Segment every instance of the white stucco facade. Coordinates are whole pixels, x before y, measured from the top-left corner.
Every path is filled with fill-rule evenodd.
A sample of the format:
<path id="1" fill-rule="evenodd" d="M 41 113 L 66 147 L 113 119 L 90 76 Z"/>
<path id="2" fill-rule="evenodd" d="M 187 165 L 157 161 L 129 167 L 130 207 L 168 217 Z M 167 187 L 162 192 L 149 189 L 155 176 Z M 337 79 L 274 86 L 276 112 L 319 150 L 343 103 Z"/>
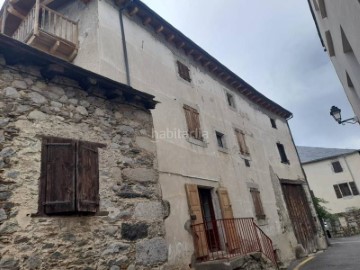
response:
<path id="1" fill-rule="evenodd" d="M 131 87 L 152 94 L 159 103 L 153 112 L 155 141 L 157 149 L 159 177 L 162 189 L 163 199 L 169 201 L 171 210 L 170 215 L 165 221 L 166 227 L 166 234 L 169 250 L 169 264 L 186 268 L 190 263 L 194 250 L 192 237 L 188 230 L 190 218 L 185 189 L 185 184 L 190 183 L 213 189 L 213 202 L 217 218 L 221 218 L 216 192 L 218 187 L 227 187 L 235 217 L 255 217 L 254 208 L 249 188 L 254 187 L 259 189 L 267 218 L 258 224 L 272 239 L 281 259 L 286 263 L 294 258 L 294 249 L 297 243 L 282 194 L 279 179 L 306 181 L 303 173 L 286 119 L 282 118 L 251 102 L 235 90 L 229 87 L 184 53 L 184 51 L 166 42 L 165 38 L 135 19 L 125 15 L 123 18 L 129 64 Z M 118 7 L 111 1 L 91 1 L 87 6 L 74 2 L 69 10 L 78 7 L 78 12 L 68 13 L 72 18 L 80 20 L 80 46 L 78 54 L 74 61 L 75 64 L 120 82 L 126 83 L 126 75 Z M 201 129 L 205 138 L 203 143 L 193 142 L 185 137 L 175 138 L 179 133 L 187 130 L 187 126 L 183 106 L 188 105 L 199 110 Z M 246 142 L 250 151 L 250 167 L 246 167 L 233 129 L 239 129 L 245 132 Z M 178 75 L 177 64 L 178 60 L 187 65 L 190 70 L 191 82 L 187 82 Z M 226 149 L 219 150 L 214 131 L 218 131 L 225 135 Z M 289 164 L 282 163 L 277 147 L 277 142 L 284 145 Z M 236 108 L 229 107 L 225 93 L 231 93 L 234 97 Z M 275 119 L 277 128 L 271 127 L 270 118 Z M 317 217 L 312 207 L 312 217 Z M 88 20 L 95 24 L 88 25 Z"/>
<path id="2" fill-rule="evenodd" d="M 351 182 L 355 182 L 356 186 L 360 187 L 360 156 L 358 152 L 354 152 L 354 153 L 341 156 L 308 163 L 303 164 L 303 167 L 307 176 L 308 182 L 311 189 L 316 197 L 326 200 L 327 202 L 324 206 L 333 214 L 346 212 L 353 209 L 358 209 L 360 206 L 360 195 L 354 195 L 344 196 L 341 198 L 337 197 L 334 189 L 334 185 L 337 185 Z M 331 163 L 337 161 L 340 162 L 343 172 L 335 173 Z"/>
<path id="3" fill-rule="evenodd" d="M 344 1 L 332 0 L 309 0 L 322 41 L 328 53 L 333 64 L 347 96 L 356 116 L 360 119 L 360 37 L 360 4 L 358 0 L 348 0 Z"/>

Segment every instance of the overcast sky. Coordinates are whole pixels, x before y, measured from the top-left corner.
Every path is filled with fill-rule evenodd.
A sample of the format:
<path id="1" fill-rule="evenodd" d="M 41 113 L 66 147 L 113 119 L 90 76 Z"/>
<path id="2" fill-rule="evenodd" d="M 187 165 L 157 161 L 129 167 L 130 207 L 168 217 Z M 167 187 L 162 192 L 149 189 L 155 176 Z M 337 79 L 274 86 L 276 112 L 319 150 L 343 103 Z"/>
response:
<path id="1" fill-rule="evenodd" d="M 342 109 L 343 118 L 353 117 L 353 113 L 329 58 L 323 50 L 306 0 L 250 0 L 226 0 L 222 1 L 214 0 L 142 0 L 161 16 L 262 93 L 293 113 L 295 117 L 289 121 L 297 145 L 309 146 L 349 148 L 360 148 L 360 126 L 348 124 L 343 126 L 336 123 L 329 114 L 330 106 L 335 105 Z"/>

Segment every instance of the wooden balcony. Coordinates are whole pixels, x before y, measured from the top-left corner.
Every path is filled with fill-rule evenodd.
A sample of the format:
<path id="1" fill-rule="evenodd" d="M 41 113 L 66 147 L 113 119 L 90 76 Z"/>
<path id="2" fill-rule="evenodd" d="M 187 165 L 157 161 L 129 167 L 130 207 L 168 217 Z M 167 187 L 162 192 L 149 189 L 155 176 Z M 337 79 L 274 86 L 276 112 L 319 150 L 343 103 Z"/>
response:
<path id="1" fill-rule="evenodd" d="M 37 0 L 33 7 L 24 18 L 17 29 L 15 31 L 12 36 L 14 39 L 18 40 L 38 49 L 68 61 L 72 61 L 76 56 L 78 49 L 78 24 L 59 13 L 42 4 Z"/>

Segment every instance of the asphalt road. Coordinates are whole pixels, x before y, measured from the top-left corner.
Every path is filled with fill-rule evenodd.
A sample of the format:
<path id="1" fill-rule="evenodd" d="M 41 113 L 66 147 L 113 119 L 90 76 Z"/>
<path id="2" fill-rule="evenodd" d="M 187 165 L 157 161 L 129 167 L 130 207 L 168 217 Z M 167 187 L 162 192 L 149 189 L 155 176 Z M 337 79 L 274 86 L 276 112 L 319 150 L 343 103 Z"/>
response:
<path id="1" fill-rule="evenodd" d="M 351 237 L 330 239 L 332 244 L 326 251 L 315 256 L 315 258 L 310 261 L 301 267 L 300 266 L 300 270 L 360 270 L 360 236 L 355 236 Z"/>

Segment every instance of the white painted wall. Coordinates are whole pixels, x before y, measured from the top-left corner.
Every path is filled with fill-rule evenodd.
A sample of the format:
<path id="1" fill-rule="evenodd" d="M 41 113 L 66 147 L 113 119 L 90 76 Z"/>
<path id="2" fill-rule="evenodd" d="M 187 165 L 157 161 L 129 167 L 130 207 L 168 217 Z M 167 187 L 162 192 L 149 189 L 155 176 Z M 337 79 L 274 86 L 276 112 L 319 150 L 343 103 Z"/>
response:
<path id="1" fill-rule="evenodd" d="M 309 183 L 310 189 L 314 192 L 315 196 L 323 199 L 329 202 L 323 205 L 328 208 L 330 213 L 340 213 L 345 211 L 350 208 L 360 208 L 360 196 L 350 196 L 341 198 L 337 198 L 333 185 L 342 183 L 355 181 L 357 187 L 360 187 L 360 156 L 357 152 L 349 155 L 343 156 L 333 159 L 329 159 L 306 164 L 303 165 Z M 337 173 L 334 172 L 331 164 L 334 161 L 339 161 L 343 169 L 343 172 Z"/>
<path id="2" fill-rule="evenodd" d="M 189 215 L 184 183 L 193 183 L 214 188 L 226 187 L 229 192 L 235 217 L 254 217 L 254 209 L 249 190 L 249 183 L 257 185 L 261 193 L 267 219 L 260 223 L 261 227 L 274 241 L 275 247 L 280 249 L 280 257 L 287 262 L 294 257 L 293 249 L 297 243 L 287 214 L 279 185 L 274 185 L 270 173 L 270 166 L 275 173 L 275 177 L 296 180 L 305 180 L 286 121 L 251 103 L 238 93 L 228 88 L 180 51 L 164 42 L 161 36 L 156 34 L 125 16 L 124 23 L 129 59 L 131 83 L 133 88 L 153 94 L 159 102 L 153 113 L 155 132 L 179 130 L 186 131 L 187 129 L 183 106 L 185 104 L 195 107 L 199 110 L 202 130 L 208 132 L 209 136 L 204 147 L 190 143 L 186 138 L 175 138 L 157 139 L 158 165 L 163 196 L 171 205 L 171 215 L 165 220 L 169 250 L 169 264 L 185 266 L 189 264 L 193 250 L 193 241 L 191 235 L 185 228 L 189 220 Z M 91 70 L 118 81 L 125 83 L 125 70 L 120 32 L 118 11 L 109 0 L 98 1 L 98 25 L 88 36 L 98 35 L 90 41 L 83 38 L 75 64 Z M 234 128 L 238 128 L 246 132 L 246 139 L 251 155 L 251 167 L 247 169 L 241 156 L 234 132 Z M 177 59 L 189 66 L 192 80 L 191 84 L 180 78 L 177 71 Z M 228 148 L 226 153 L 219 151 L 216 142 L 215 129 L 225 134 Z M 277 141 L 284 144 L 290 165 L 281 163 L 276 145 Z M 85 57 L 89 52 L 89 47 L 81 45 L 96 41 L 99 52 L 94 58 Z M 226 100 L 226 90 L 234 94 L 236 103 L 236 110 L 229 107 Z M 271 127 L 269 116 L 276 119 L 277 129 Z"/>
<path id="3" fill-rule="evenodd" d="M 358 0 L 347 0 L 343 1 L 335 0 L 326 0 L 325 3 L 327 14 L 327 18 L 322 18 L 319 11 L 315 9 L 314 1 L 318 4 L 318 0 L 311 0 L 311 4 L 323 39 L 326 47 L 328 46 L 326 43 L 325 32 L 329 30 L 331 34 L 335 49 L 335 56 L 332 56 L 331 59 L 340 80 L 343 85 L 346 94 L 357 117 L 360 118 L 360 37 L 360 4 Z M 341 25 L 346 35 L 353 50 L 353 53 L 344 53 L 342 43 L 340 28 Z M 354 85 L 354 88 L 349 87 L 346 78 L 346 71 L 347 71 Z"/>

